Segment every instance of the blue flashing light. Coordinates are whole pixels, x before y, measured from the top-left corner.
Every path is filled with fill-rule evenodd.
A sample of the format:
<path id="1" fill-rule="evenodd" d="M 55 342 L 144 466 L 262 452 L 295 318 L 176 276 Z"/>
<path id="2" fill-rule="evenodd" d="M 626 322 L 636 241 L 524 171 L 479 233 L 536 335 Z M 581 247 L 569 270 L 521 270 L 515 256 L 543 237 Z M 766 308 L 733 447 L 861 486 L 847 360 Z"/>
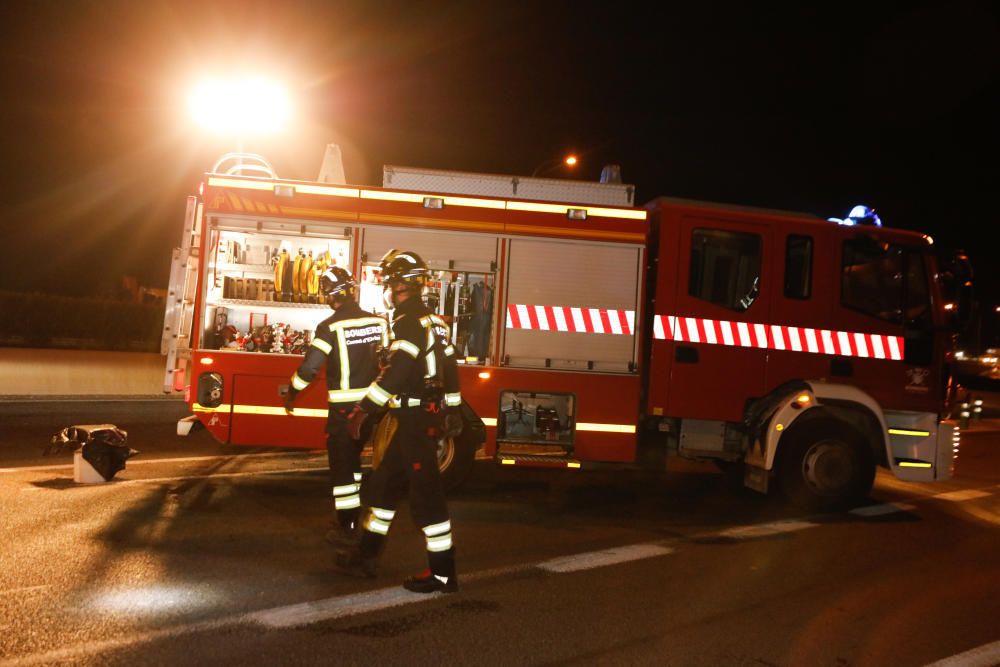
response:
<path id="1" fill-rule="evenodd" d="M 863 205 L 857 205 L 852 208 L 847 217 L 842 219 L 832 217 L 828 218 L 828 221 L 847 226 L 864 225 L 869 225 L 878 227 L 882 227 L 882 223 L 880 217 L 876 214 L 875 210 Z"/>

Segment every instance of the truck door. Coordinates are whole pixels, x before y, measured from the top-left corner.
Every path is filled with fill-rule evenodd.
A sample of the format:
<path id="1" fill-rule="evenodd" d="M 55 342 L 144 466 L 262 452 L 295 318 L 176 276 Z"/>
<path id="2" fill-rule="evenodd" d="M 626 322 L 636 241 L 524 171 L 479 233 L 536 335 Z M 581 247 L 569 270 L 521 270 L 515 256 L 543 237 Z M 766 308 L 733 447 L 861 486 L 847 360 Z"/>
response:
<path id="1" fill-rule="evenodd" d="M 764 225 L 698 216 L 684 216 L 680 222 L 680 245 L 676 308 L 673 319 L 668 321 L 674 348 L 668 403 L 671 416 L 711 420 L 737 421 L 741 419 L 747 398 L 763 395 L 768 342 L 770 270 L 764 256 L 769 246 L 769 229 Z"/>

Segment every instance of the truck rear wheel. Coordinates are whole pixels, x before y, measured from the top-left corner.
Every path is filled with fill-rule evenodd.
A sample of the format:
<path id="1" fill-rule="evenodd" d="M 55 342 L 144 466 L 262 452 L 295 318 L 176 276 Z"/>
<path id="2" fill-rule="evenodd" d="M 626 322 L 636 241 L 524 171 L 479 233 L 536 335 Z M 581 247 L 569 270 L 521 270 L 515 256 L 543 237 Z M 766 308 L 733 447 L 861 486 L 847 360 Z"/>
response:
<path id="1" fill-rule="evenodd" d="M 813 511 L 833 511 L 848 508 L 866 499 L 874 482 L 875 468 L 872 454 L 863 437 L 856 429 L 837 419 L 817 418 L 793 427 L 783 438 L 779 447 L 783 447 L 778 473 L 778 481 L 784 495 L 795 505 Z"/>

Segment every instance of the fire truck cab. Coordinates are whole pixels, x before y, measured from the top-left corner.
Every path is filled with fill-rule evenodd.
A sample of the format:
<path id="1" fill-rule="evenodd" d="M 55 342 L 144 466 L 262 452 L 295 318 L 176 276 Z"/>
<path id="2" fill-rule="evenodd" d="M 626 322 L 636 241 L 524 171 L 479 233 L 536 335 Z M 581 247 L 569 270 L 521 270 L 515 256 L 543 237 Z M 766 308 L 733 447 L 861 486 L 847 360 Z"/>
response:
<path id="1" fill-rule="evenodd" d="M 385 315 L 376 265 L 389 248 L 416 250 L 436 273 L 424 301 L 448 322 L 461 360 L 464 435 L 439 445 L 440 462 L 450 483 L 460 482 L 477 451 L 500 466 L 560 469 L 664 467 L 668 454 L 743 468 L 745 485 L 764 493 L 776 484 L 793 500 L 816 507 L 841 505 L 865 496 L 880 464 L 902 479 L 928 481 L 949 477 L 959 431 L 944 419 L 951 382 L 946 368 L 952 332 L 931 238 L 917 233 L 825 220 L 808 215 L 662 198 L 636 208 L 632 185 L 385 167 L 383 188 L 279 179 L 262 157 L 230 156 L 206 175 L 199 196 L 190 198 L 182 247 L 175 250 L 163 346 L 169 362 L 165 391 L 185 390 L 195 418 L 219 440 L 236 444 L 322 448 L 326 397 L 318 381 L 305 392 L 292 418 L 282 409 L 282 396 L 317 323 L 329 314 L 315 291 L 315 272 L 333 263 L 350 269 L 359 280 L 361 307 Z"/>

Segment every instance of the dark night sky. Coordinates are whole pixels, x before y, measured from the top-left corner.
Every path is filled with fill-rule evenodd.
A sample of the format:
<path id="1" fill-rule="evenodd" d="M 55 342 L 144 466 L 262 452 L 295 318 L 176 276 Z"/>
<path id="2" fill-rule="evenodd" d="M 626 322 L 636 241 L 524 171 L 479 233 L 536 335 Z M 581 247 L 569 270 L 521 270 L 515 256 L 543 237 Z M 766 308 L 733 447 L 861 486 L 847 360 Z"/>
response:
<path id="1" fill-rule="evenodd" d="M 584 157 L 578 176 L 596 180 L 603 164 L 617 161 L 642 202 L 668 195 L 841 216 L 856 202 L 874 206 L 887 224 L 932 233 L 939 242 L 972 250 L 980 284 L 993 300 L 1000 296 L 1000 269 L 992 267 L 997 231 L 1000 11 L 989 2 L 868 3 L 875 8 L 835 3 L 782 9 L 708 2 L 665 4 L 659 10 L 608 2 L 517 2 L 486 4 L 351 2 L 6 2 L 2 11 L 2 174 L 7 195 L 0 205 L 5 253 L 0 288 L 88 293 L 130 272 L 149 285 L 165 285 L 171 246 L 177 243 L 185 196 L 230 142 L 202 137 L 184 118 L 186 89 L 200 74 L 261 69 L 280 77 L 296 96 L 296 125 L 283 137 L 247 142 L 246 147 L 269 157 L 284 178 L 315 179 L 326 142 L 342 145 L 349 182 L 379 184 L 383 163 L 527 175 L 541 161 L 574 149 Z"/>

